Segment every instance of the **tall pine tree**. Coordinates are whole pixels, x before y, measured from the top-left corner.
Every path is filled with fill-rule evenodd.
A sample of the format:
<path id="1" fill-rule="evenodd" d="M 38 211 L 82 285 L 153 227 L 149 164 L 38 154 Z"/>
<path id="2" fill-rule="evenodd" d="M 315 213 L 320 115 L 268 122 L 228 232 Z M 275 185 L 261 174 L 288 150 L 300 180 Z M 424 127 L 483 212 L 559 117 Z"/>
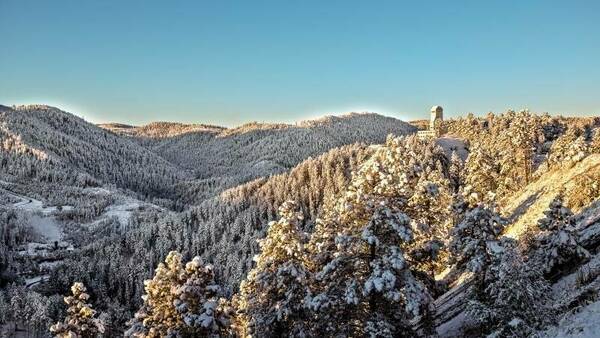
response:
<path id="1" fill-rule="evenodd" d="M 87 293 L 86 287 L 81 283 L 77 282 L 72 285 L 71 289 L 72 295 L 64 298 L 64 301 L 68 307 L 67 310 L 67 315 L 64 321 L 57 323 L 50 328 L 51 333 L 57 337 L 62 338 L 94 338 L 103 332 L 105 328 L 104 323 L 95 317 L 96 311 L 92 309 L 92 305 L 88 302 L 90 297 Z"/>
<path id="2" fill-rule="evenodd" d="M 533 260 L 544 272 L 548 278 L 553 279 L 560 274 L 560 270 L 568 267 L 569 263 L 579 262 L 589 257 L 589 252 L 578 243 L 578 236 L 573 217 L 573 212 L 563 205 L 562 194 L 559 194 L 550 204 L 548 209 L 545 213 L 545 217 L 538 222 L 538 226 L 542 233 L 538 235 L 535 250 L 532 256 Z"/>
<path id="3" fill-rule="evenodd" d="M 144 303 L 130 323 L 130 328 L 125 332 L 125 336 L 143 338 L 166 337 L 218 336 L 227 332 L 229 324 L 229 310 L 225 301 L 219 298 L 222 289 L 215 283 L 212 266 L 202 266 L 200 258 L 196 257 L 184 266 L 182 262 L 182 257 L 177 251 L 171 251 L 166 258 L 164 263 L 160 263 L 152 280 L 145 281 L 145 289 L 146 293 L 143 297 Z"/>
<path id="4" fill-rule="evenodd" d="M 304 303 L 310 276 L 305 265 L 306 256 L 304 247 L 306 240 L 306 234 L 301 230 L 300 223 L 302 216 L 296 203 L 292 201 L 286 201 L 279 209 L 280 220 L 270 223 L 267 236 L 259 242 L 261 252 L 255 259 L 257 264 L 249 273 L 247 279 L 240 285 L 240 293 L 235 301 L 238 313 L 237 326 L 238 333 L 242 336 L 248 335 L 266 337 L 297 336 L 308 336 L 307 327 L 308 323 Z"/>

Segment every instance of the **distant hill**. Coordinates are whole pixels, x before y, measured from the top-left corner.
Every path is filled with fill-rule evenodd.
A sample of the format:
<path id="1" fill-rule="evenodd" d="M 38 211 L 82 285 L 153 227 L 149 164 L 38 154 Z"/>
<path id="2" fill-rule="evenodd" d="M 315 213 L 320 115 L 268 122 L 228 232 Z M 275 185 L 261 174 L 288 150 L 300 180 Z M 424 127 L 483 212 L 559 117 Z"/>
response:
<path id="1" fill-rule="evenodd" d="M 155 123 L 125 131 L 117 131 L 135 138 L 142 144 L 172 163 L 194 172 L 197 178 L 204 179 L 217 176 L 224 177 L 237 177 L 236 183 L 244 182 L 254 178 L 282 172 L 290 169 L 304 159 L 319 155 L 333 148 L 359 142 L 369 144 L 383 142 L 388 134 L 403 135 L 414 133 L 417 129 L 405 122 L 392 118 L 370 113 L 353 113 L 342 116 L 329 116 L 315 120 L 303 121 L 295 125 L 279 124 L 250 123 L 234 128 L 226 128 L 203 125 L 189 125 L 169 123 Z"/>
<path id="2" fill-rule="evenodd" d="M 111 184 L 147 195 L 165 195 L 174 184 L 189 177 L 184 171 L 133 141 L 102 129 L 76 116 L 56 108 L 42 105 L 28 105 L 30 106 L 0 107 L 0 172 L 10 178 L 25 181 L 33 179 L 50 183 L 59 183 L 82 186 L 89 186 Z"/>
<path id="3" fill-rule="evenodd" d="M 415 128 L 400 120 L 371 113 L 354 113 L 341 116 L 332 116 L 291 124 L 250 123 L 234 128 L 227 128 L 211 125 L 156 122 L 143 126 L 114 123 L 95 125 L 57 108 L 43 105 L 29 105 L 12 107 L 0 106 L 0 179 L 24 182 L 31 180 L 44 183 L 83 187 L 109 185 L 133 191 L 147 197 L 166 198 L 177 202 L 180 208 L 199 203 L 225 189 L 259 178 L 288 171 L 302 161 L 341 146 L 357 143 L 370 144 L 383 142 L 388 134 L 403 135 L 415 132 Z"/>
<path id="4" fill-rule="evenodd" d="M 193 132 L 220 132 L 227 129 L 223 127 L 200 124 L 186 124 L 174 122 L 154 122 L 143 126 L 132 126 L 123 124 L 115 123 L 99 124 L 98 126 L 121 134 L 143 138 L 167 138 Z"/>

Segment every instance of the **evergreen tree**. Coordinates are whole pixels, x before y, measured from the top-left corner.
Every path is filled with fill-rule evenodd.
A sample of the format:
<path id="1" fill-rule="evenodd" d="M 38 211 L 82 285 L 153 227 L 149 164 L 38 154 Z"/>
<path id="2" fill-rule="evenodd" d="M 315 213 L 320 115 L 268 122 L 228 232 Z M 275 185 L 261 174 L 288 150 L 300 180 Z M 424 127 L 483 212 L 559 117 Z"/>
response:
<path id="1" fill-rule="evenodd" d="M 591 142 L 590 143 L 590 153 L 593 153 L 600 154 L 600 127 L 598 127 L 594 129 L 594 131 Z"/>
<path id="2" fill-rule="evenodd" d="M 435 273 L 440 271 L 445 264 L 448 257 L 446 246 L 451 224 L 451 209 L 452 197 L 450 193 L 449 183 L 437 169 L 427 174 L 422 175 L 415 187 L 413 195 L 409 198 L 406 210 L 408 216 L 412 219 L 413 241 L 405 246 L 409 253 L 408 258 L 411 262 L 412 269 L 428 275 L 428 283 L 433 290 L 435 286 Z"/>
<path id="3" fill-rule="evenodd" d="M 550 204 L 548 210 L 544 212 L 545 216 L 538 222 L 538 226 L 542 233 L 538 236 L 536 245 L 534 249 L 533 260 L 551 280 L 553 279 L 560 269 L 565 267 L 568 263 L 577 262 L 588 258 L 590 254 L 587 250 L 580 246 L 577 239 L 578 235 L 574 225 L 573 213 L 563 205 L 561 193 Z"/>
<path id="4" fill-rule="evenodd" d="M 473 207 L 483 202 L 487 203 L 495 201 L 495 194 L 498 187 L 498 169 L 496 163 L 487 151 L 483 149 L 481 145 L 474 145 L 470 152 L 465 164 L 465 185 L 464 192 L 465 198 Z"/>
<path id="5" fill-rule="evenodd" d="M 89 296 L 85 287 L 82 283 L 77 282 L 72 285 L 71 289 L 72 295 L 64 298 L 64 301 L 68 307 L 67 312 L 67 316 L 64 321 L 51 326 L 50 330 L 55 337 L 66 338 L 79 338 L 96 337 L 105 331 L 104 323 L 95 317 L 96 312 L 88 302 Z"/>
<path id="6" fill-rule="evenodd" d="M 297 336 L 304 336 L 308 334 L 306 327 L 308 323 L 303 301 L 307 294 L 307 286 L 309 282 L 309 275 L 305 266 L 306 256 L 304 246 L 306 239 L 306 235 L 300 228 L 300 222 L 303 218 L 296 203 L 292 201 L 286 201 L 279 209 L 280 220 L 270 223 L 266 238 L 259 242 L 261 252 L 256 259 L 256 267 L 250 271 L 246 280 L 241 283 L 239 295 L 236 300 L 238 315 L 237 329 L 242 336 L 250 335 L 266 337 Z"/>
<path id="7" fill-rule="evenodd" d="M 315 272 L 315 284 L 312 288 L 313 295 L 307 303 L 314 316 L 312 335 L 324 335 L 388 337 L 414 336 L 409 320 L 430 310 L 431 297 L 427 289 L 414 275 L 404 251 L 413 239 L 411 220 L 408 214 L 410 197 L 415 193 L 414 188 L 425 168 L 434 169 L 436 165 L 428 166 L 428 161 L 404 152 L 414 140 L 392 139 L 355 173 L 350 187 L 320 218 L 310 243 L 311 263 Z M 435 188 L 423 180 L 422 187 Z"/>
<path id="8" fill-rule="evenodd" d="M 401 244 L 411 241 L 410 219 L 402 212 L 382 202 L 366 209 L 358 215 L 340 215 L 340 221 L 346 225 L 341 233 L 331 234 L 335 239 L 337 249 L 331 254 L 334 258 L 323 267 L 316 275 L 316 293 L 308 305 L 319 319 L 316 331 L 327 335 L 370 336 L 384 336 L 397 337 L 413 335 L 407 320 L 421 313 L 431 300 L 427 290 L 413 275 L 402 251 Z"/>
<path id="9" fill-rule="evenodd" d="M 495 251 L 492 256 L 492 263 L 485 272 L 485 283 L 483 292 L 477 292 L 467 304 L 466 312 L 468 318 L 474 321 L 475 325 L 480 332 L 486 334 L 493 332 L 493 337 L 528 337 L 548 323 L 553 314 L 550 308 L 550 286 L 544 279 L 540 271 L 525 264 L 522 258 L 509 240 L 505 240 L 498 245 L 499 250 Z"/>
<path id="10" fill-rule="evenodd" d="M 199 258 L 195 258 L 184 267 L 182 263 L 182 257 L 177 251 L 171 251 L 167 256 L 164 263 L 160 263 L 155 272 L 154 279 L 145 281 L 145 289 L 146 293 L 143 297 L 144 303 L 142 307 L 135 315 L 125 336 L 136 337 L 177 337 L 218 336 L 228 331 L 229 322 L 229 311 L 224 300 L 217 298 L 222 290 L 215 282 L 211 266 L 203 266 Z"/>
<path id="11" fill-rule="evenodd" d="M 9 304 L 11 304 L 7 301 L 7 297 L 5 294 L 4 290 L 0 289 L 0 325 L 5 324 L 10 318 L 10 309 Z"/>
<path id="12" fill-rule="evenodd" d="M 231 311 L 227 303 L 223 298 L 219 298 L 223 290 L 214 280 L 214 274 L 212 265 L 203 265 L 199 257 L 196 257 L 185 265 L 185 271 L 186 279 L 185 283 L 172 291 L 178 298 L 173 303 L 177 311 L 182 318 L 184 324 L 179 331 L 180 336 L 191 337 L 201 336 L 206 337 L 227 335 L 229 328 Z"/>
<path id="13" fill-rule="evenodd" d="M 450 245 L 450 249 L 453 254 L 451 260 L 457 270 L 462 270 L 466 269 L 477 273 L 484 272 L 491 262 L 491 256 L 497 247 L 497 238 L 500 234 L 504 226 L 505 222 L 498 214 L 483 206 L 479 206 L 466 213 L 465 217 L 462 222 L 452 229 L 452 237 Z"/>
<path id="14" fill-rule="evenodd" d="M 566 133 L 562 135 L 553 142 L 547 161 L 550 168 L 563 167 L 571 167 L 589 154 L 590 150 L 583 131 L 578 128 L 569 128 Z"/>
<path id="15" fill-rule="evenodd" d="M 464 176 L 463 172 L 464 164 L 462 160 L 456 151 L 452 151 L 450 160 L 449 173 L 450 182 L 454 193 L 458 192 L 460 188 L 464 185 Z"/>

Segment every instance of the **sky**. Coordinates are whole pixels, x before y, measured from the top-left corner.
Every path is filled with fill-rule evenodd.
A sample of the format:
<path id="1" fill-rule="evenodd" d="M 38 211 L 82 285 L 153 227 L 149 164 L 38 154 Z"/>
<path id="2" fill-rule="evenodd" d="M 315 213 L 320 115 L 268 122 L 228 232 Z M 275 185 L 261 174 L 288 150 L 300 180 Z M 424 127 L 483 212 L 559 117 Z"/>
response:
<path id="1" fill-rule="evenodd" d="M 600 1 L 350 1 L 260 1 L 229 1 L 39 0 L 0 0 L 0 105 L 39 103 L 53 105 L 83 117 L 92 122 L 116 122 L 141 124 L 156 120 L 204 123 L 232 126 L 250 121 L 269 122 L 291 122 L 324 115 L 358 111 L 371 111 L 408 120 L 427 117 L 430 106 L 443 105 L 446 116 L 525 109 L 568 115 L 600 115 Z"/>

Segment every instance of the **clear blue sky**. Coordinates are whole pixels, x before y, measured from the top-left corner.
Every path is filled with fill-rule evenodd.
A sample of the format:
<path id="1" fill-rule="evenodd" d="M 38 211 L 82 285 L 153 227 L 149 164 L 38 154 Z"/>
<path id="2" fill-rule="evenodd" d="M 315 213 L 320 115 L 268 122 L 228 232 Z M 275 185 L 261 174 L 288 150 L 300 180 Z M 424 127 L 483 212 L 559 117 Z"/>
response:
<path id="1" fill-rule="evenodd" d="M 292 121 L 333 112 L 340 113 L 352 110 L 370 110 L 406 119 L 422 117 L 434 103 L 443 105 L 448 115 L 527 108 L 533 111 L 579 115 L 598 115 L 600 111 L 600 1 L 233 1 L 170 1 L 0 0 L 0 104 L 45 103 L 62 107 L 95 122 L 115 121 L 139 124 L 154 120 L 164 120 L 234 125 L 248 121 Z"/>

